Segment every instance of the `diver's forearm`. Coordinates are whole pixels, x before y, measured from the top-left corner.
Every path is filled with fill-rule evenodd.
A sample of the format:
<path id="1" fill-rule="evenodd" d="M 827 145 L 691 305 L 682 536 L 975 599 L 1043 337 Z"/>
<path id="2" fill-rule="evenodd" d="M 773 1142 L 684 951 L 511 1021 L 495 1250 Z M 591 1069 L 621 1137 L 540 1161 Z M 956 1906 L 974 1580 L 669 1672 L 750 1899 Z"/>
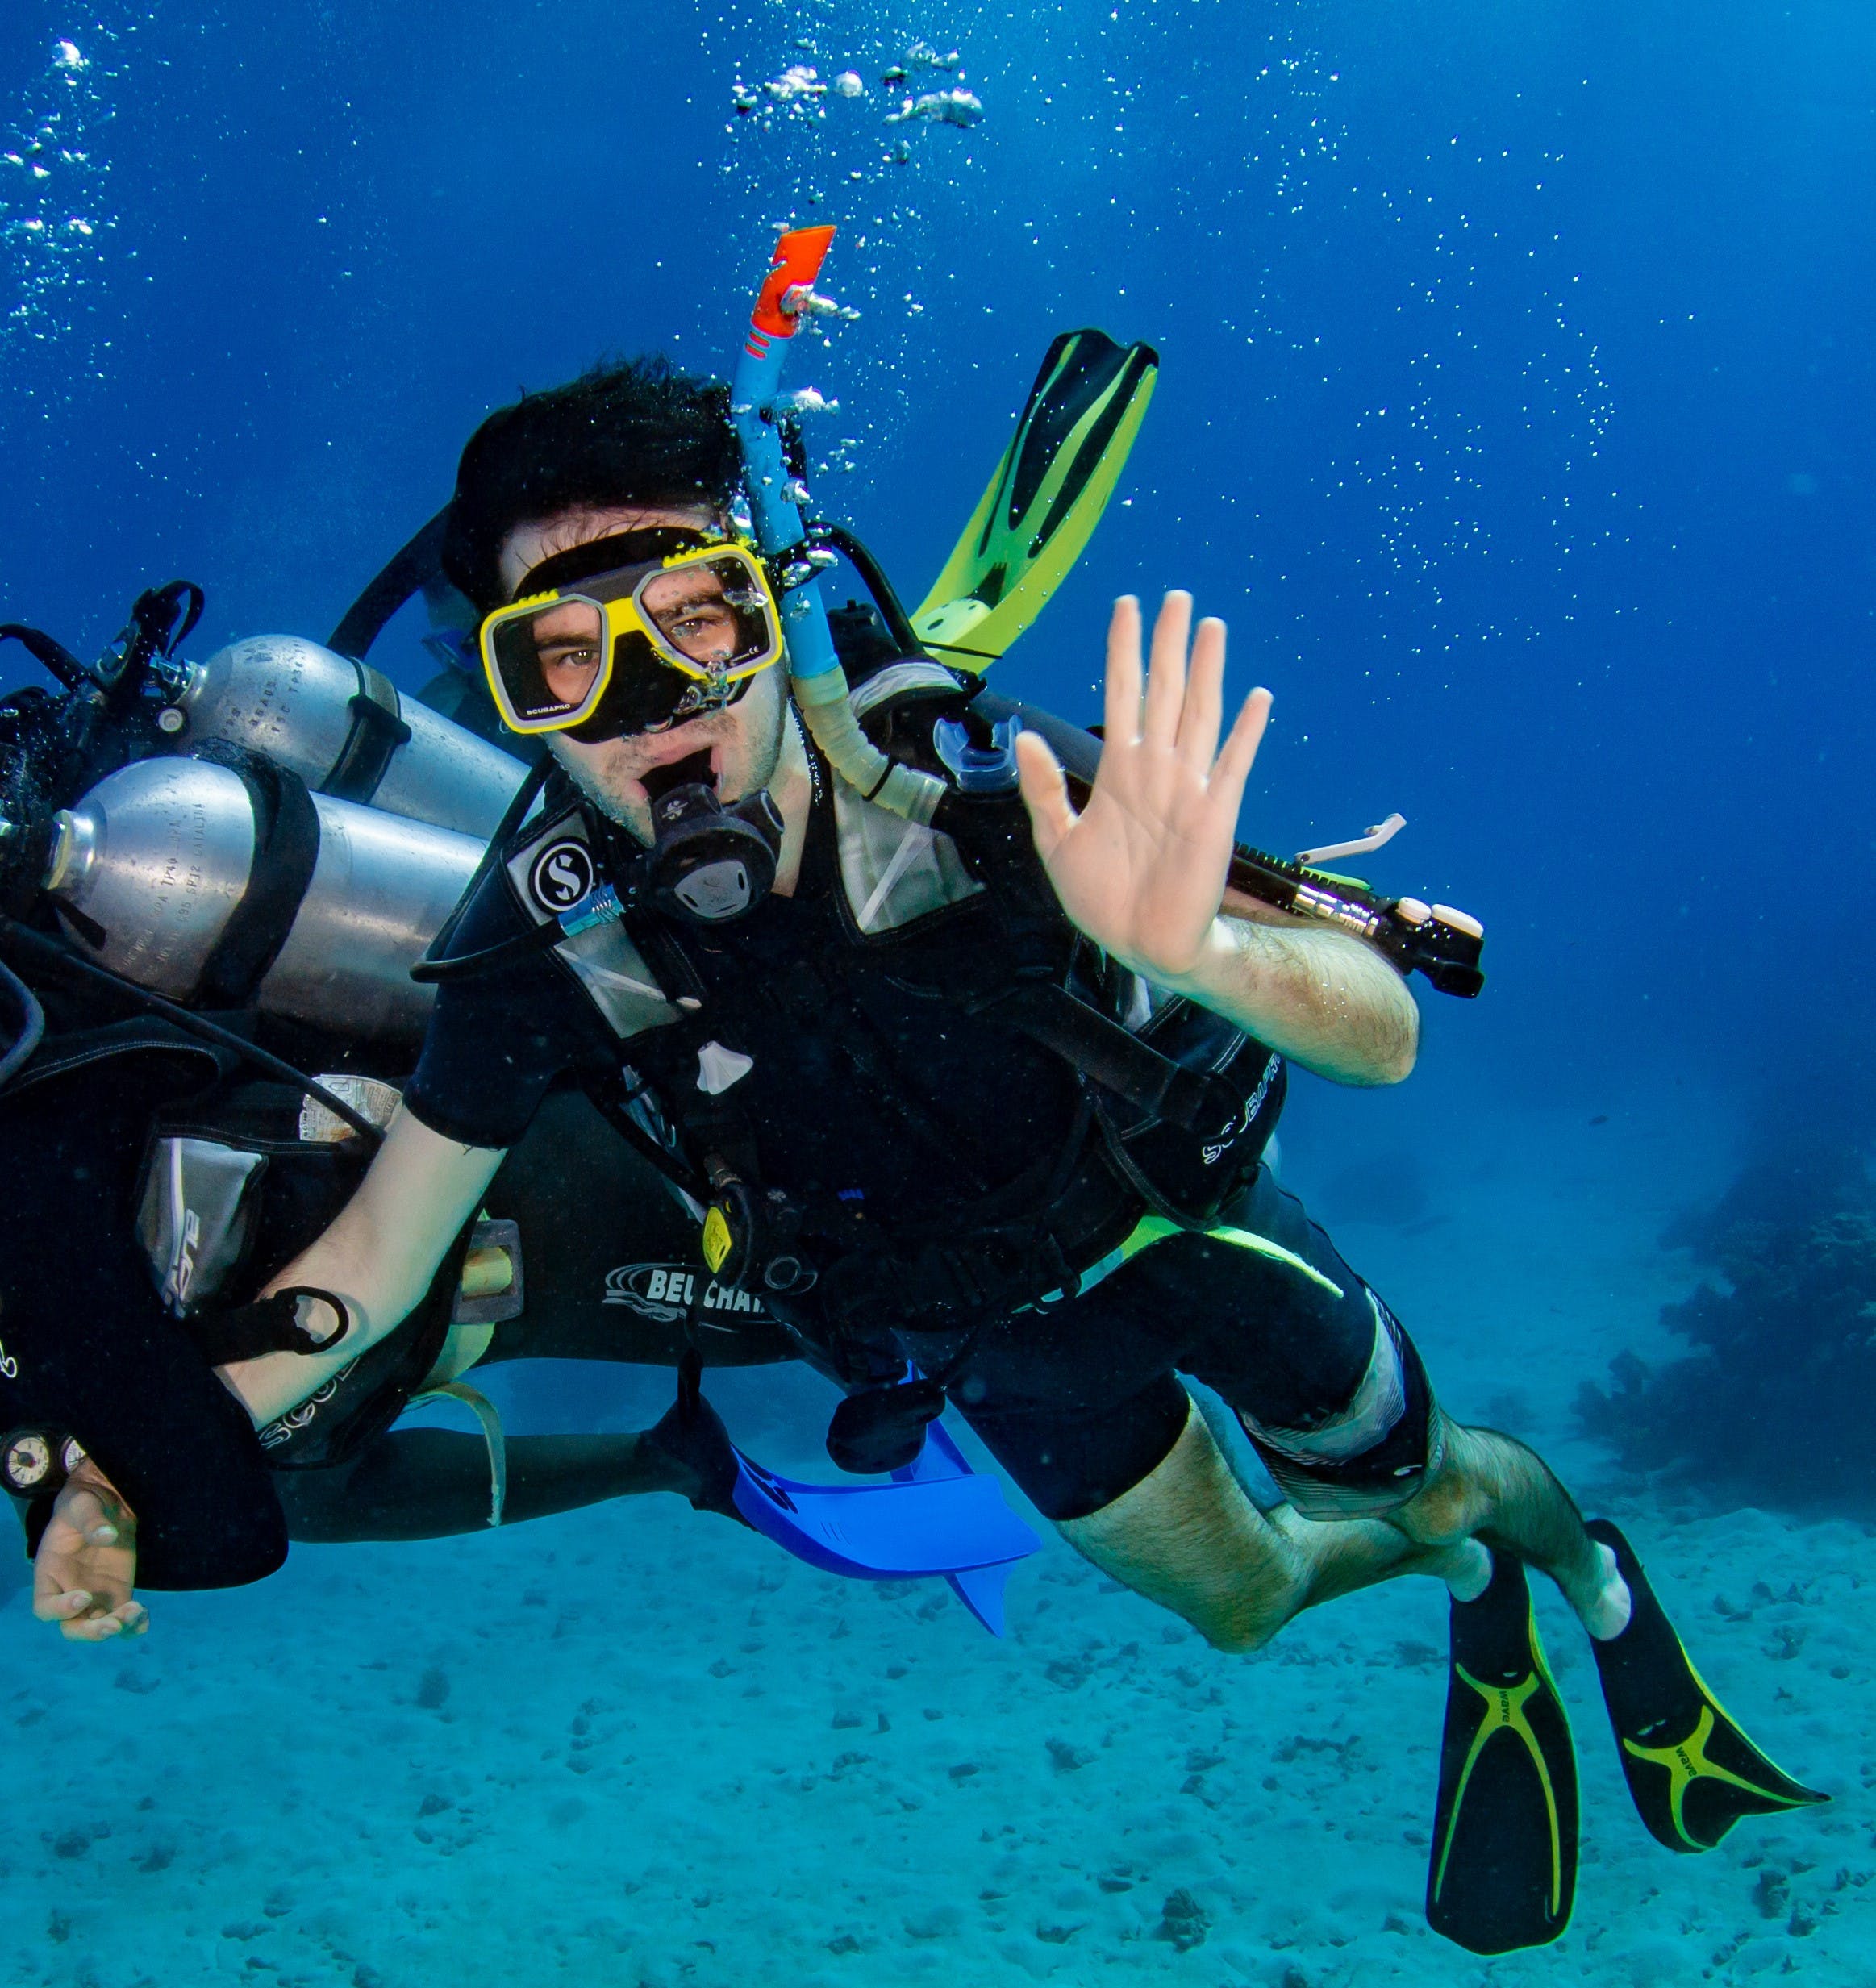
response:
<path id="1" fill-rule="evenodd" d="M 451 1241 L 474 1209 L 504 1156 L 500 1152 L 464 1147 L 445 1140 L 409 1115 L 400 1111 L 357 1192 L 322 1235 L 271 1280 L 264 1294 L 297 1285 L 329 1291 L 346 1304 L 351 1321 L 344 1340 L 328 1354 L 271 1353 L 218 1369 L 260 1427 L 304 1401 L 400 1323 L 424 1297 Z"/>
<path id="2" fill-rule="evenodd" d="M 1356 1086 L 1394 1084 L 1410 1074 L 1417 1053 L 1419 1015 L 1411 994 L 1394 969 L 1371 948 L 1349 934 L 1286 923 L 1280 926 L 1226 915 L 1217 918 L 1198 965 L 1171 990 L 1210 1008 L 1291 1061 L 1332 1081 Z"/>
<path id="3" fill-rule="evenodd" d="M 316 1391 L 402 1321 L 427 1291 L 436 1265 L 397 1261 L 406 1252 L 372 1246 L 341 1216 L 331 1229 L 271 1281 L 267 1291 L 300 1285 L 329 1291 L 346 1304 L 350 1325 L 341 1345 L 328 1353 L 274 1352 L 226 1365 L 218 1370 L 259 1427 L 278 1417 Z"/>

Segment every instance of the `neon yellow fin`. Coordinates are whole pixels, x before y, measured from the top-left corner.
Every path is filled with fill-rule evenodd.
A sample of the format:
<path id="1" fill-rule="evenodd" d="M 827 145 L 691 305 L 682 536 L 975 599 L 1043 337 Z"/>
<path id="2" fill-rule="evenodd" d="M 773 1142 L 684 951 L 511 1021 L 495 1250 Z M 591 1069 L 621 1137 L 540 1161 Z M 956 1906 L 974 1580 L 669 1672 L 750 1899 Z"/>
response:
<path id="1" fill-rule="evenodd" d="M 976 673 L 986 670 L 1032 622 L 1079 558 L 1112 496 L 1151 399 L 1158 369 L 1157 352 L 1143 343 L 1122 347 L 1095 329 L 1062 333 L 1051 345 L 1012 440 L 961 536 L 911 622 L 921 640 L 940 660 Z"/>

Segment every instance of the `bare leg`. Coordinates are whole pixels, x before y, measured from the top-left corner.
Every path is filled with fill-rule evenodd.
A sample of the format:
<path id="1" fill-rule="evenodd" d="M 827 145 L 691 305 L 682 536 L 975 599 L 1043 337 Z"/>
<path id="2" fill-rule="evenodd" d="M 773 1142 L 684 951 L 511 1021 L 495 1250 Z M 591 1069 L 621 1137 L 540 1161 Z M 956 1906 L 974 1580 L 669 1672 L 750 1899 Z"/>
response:
<path id="1" fill-rule="evenodd" d="M 1185 1619 L 1221 1650 L 1242 1652 L 1259 1648 L 1300 1611 L 1396 1575 L 1415 1572 L 1447 1578 L 1465 1562 L 1464 1540 L 1427 1543 L 1378 1519 L 1311 1522 L 1286 1505 L 1263 1514 L 1244 1495 L 1202 1417 L 1194 1409 L 1173 1451 L 1149 1476 L 1108 1505 L 1082 1518 L 1057 1522 L 1064 1539 L 1110 1576 Z"/>
<path id="2" fill-rule="evenodd" d="M 1489 1547 L 1515 1555 L 1552 1577 L 1592 1636 L 1603 1640 L 1618 1634 L 1628 1620 L 1629 1598 L 1611 1552 L 1590 1538 L 1574 1502 L 1549 1468 L 1528 1446 L 1498 1432 L 1458 1425 L 1436 1408 L 1435 1443 L 1441 1462 L 1412 1500 L 1387 1519 L 1390 1524 L 1422 1546 L 1449 1545 L 1475 1537 Z"/>
<path id="3" fill-rule="evenodd" d="M 1259 1648 L 1302 1610 L 1406 1573 L 1446 1579 L 1462 1600 L 1483 1590 L 1490 1565 L 1474 1540 L 1524 1559 L 1553 1577 L 1594 1636 L 1614 1636 L 1627 1620 L 1628 1595 L 1605 1552 L 1588 1536 L 1574 1505 L 1553 1473 L 1526 1446 L 1494 1432 L 1468 1429 L 1442 1416 L 1436 1425 L 1441 1463 L 1409 1503 L 1382 1517 L 1310 1520 L 1286 1504 L 1262 1514 L 1244 1496 L 1195 1409 L 1171 1453 L 1144 1480 L 1093 1515 L 1057 1523 L 1065 1539 L 1113 1577 L 1185 1619 L 1221 1650 Z"/>

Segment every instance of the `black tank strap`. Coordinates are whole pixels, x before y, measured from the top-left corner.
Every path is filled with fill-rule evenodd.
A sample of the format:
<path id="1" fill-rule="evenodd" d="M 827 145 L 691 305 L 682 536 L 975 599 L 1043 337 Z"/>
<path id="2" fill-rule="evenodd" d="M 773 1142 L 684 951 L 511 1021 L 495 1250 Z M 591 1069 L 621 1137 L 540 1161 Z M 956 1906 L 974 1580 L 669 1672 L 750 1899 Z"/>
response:
<path id="1" fill-rule="evenodd" d="M 399 694 L 386 676 L 361 660 L 355 662 L 361 688 L 349 701 L 351 725 L 345 742 L 319 790 L 333 798 L 365 805 L 370 803 L 395 752 L 410 740 L 412 728 L 402 718 Z"/>
<path id="2" fill-rule="evenodd" d="M 128 1020 L 49 1035 L 6 1089 L 10 1098 L 30 1087 L 106 1060 L 124 1055 L 170 1054 L 206 1061 L 210 1068 L 203 1083 L 227 1077 L 240 1066 L 238 1060 L 200 1040 L 175 1030 L 159 1019 Z"/>
<path id="3" fill-rule="evenodd" d="M 204 965 L 195 998 L 212 1006 L 243 1005 L 277 958 L 311 886 L 319 850 L 320 827 L 317 811 L 304 781 L 288 769 L 261 755 L 215 742 L 198 754 L 236 771 L 248 790 L 255 816 L 255 848 L 247 889 Z"/>
<path id="4" fill-rule="evenodd" d="M 0 644 L 10 640 L 20 643 L 68 691 L 95 686 L 93 674 L 80 660 L 50 635 L 23 623 L 0 623 Z"/>

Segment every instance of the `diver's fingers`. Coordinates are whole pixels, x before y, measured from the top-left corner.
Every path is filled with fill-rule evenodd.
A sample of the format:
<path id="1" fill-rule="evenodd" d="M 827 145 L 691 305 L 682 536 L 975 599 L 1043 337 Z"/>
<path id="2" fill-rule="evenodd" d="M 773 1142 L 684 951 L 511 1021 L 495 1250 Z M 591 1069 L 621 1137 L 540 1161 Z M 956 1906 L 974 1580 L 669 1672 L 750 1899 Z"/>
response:
<path id="1" fill-rule="evenodd" d="M 56 1579 L 48 1577 L 35 1581 L 31 1608 L 36 1620 L 61 1624 L 82 1615 L 94 1602 L 94 1596 L 85 1590 L 61 1590 Z"/>
<path id="2" fill-rule="evenodd" d="M 1186 656 L 1191 619 L 1192 597 L 1188 592 L 1175 590 L 1167 592 L 1155 623 L 1140 729 L 1143 741 L 1169 748 L 1174 744 L 1186 694 Z"/>
<path id="3" fill-rule="evenodd" d="M 102 1642 L 123 1636 L 144 1634 L 148 1629 L 147 1615 L 139 1603 L 126 1603 L 120 1608 L 102 1615 L 89 1616 L 67 1621 L 61 1625 L 61 1633 L 67 1640 L 89 1642 Z"/>
<path id="4" fill-rule="evenodd" d="M 1265 732 L 1274 700 L 1269 690 L 1260 686 L 1252 690 L 1240 709 L 1211 776 L 1210 791 L 1211 798 L 1235 820 L 1248 778 Z"/>
<path id="5" fill-rule="evenodd" d="M 1180 757 L 1195 768 L 1201 777 L 1210 775 L 1216 752 L 1222 719 L 1222 688 L 1226 643 L 1225 625 L 1221 620 L 1209 616 L 1199 622 L 1193 644 L 1184 702 L 1178 724 L 1177 748 Z"/>
<path id="6" fill-rule="evenodd" d="M 1135 596 L 1124 595 L 1116 599 L 1111 613 L 1107 641 L 1107 664 L 1104 694 L 1104 741 L 1125 748 L 1137 740 L 1140 731 L 1141 655 L 1140 602 Z"/>
<path id="7" fill-rule="evenodd" d="M 1034 731 L 1020 732 L 1015 743 L 1020 787 L 1030 817 L 1037 852 L 1045 862 L 1079 819 L 1070 801 L 1062 768 L 1047 742 Z"/>

